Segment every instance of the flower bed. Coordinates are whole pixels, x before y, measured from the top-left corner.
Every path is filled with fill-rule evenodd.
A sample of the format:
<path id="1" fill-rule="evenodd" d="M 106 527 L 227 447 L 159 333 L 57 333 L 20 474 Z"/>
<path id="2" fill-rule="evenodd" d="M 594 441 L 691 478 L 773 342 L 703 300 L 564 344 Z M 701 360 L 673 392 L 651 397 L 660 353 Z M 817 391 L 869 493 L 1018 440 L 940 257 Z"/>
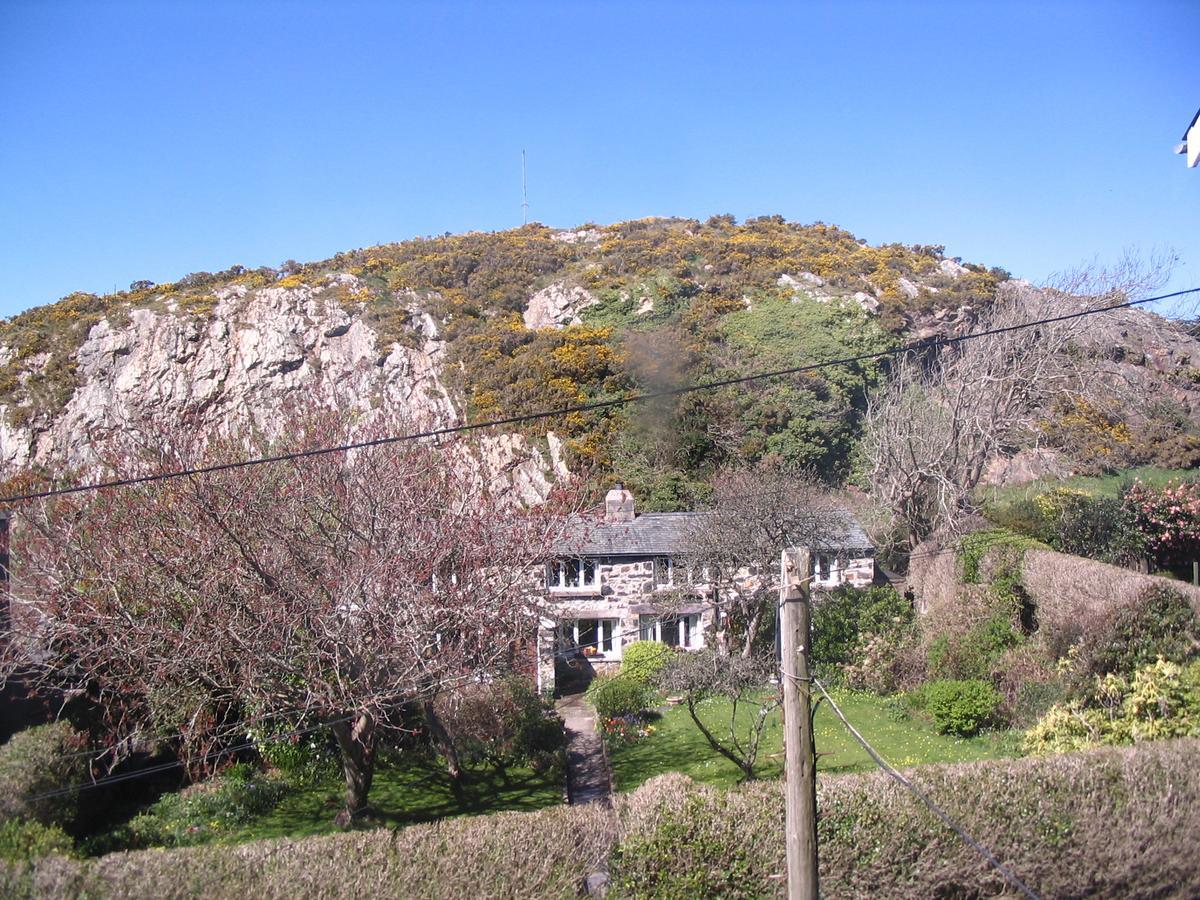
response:
<path id="1" fill-rule="evenodd" d="M 648 724 L 644 714 L 631 714 L 626 716 L 602 718 L 599 721 L 599 728 L 604 741 L 610 746 L 625 746 L 633 744 L 651 734 L 656 730 L 654 725 Z"/>

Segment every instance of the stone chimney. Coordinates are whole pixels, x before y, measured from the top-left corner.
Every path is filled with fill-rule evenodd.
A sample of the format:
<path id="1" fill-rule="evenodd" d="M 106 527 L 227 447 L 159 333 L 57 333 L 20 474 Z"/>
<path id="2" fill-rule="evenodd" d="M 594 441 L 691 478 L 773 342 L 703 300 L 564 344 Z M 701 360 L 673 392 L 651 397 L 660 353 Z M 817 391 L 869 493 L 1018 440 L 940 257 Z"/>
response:
<path id="1" fill-rule="evenodd" d="M 623 484 L 619 482 L 607 493 L 605 500 L 605 514 L 604 519 L 606 524 L 630 523 L 635 519 L 634 499 L 632 494 L 624 488 Z"/>

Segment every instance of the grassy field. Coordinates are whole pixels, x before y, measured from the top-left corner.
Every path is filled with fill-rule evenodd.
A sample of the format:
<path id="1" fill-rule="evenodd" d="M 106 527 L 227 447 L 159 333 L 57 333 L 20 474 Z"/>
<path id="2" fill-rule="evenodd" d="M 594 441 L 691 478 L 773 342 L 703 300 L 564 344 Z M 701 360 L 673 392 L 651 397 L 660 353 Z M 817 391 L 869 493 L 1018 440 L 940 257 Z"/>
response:
<path id="1" fill-rule="evenodd" d="M 1057 487 L 1067 487 L 1085 491 L 1095 496 L 1116 497 L 1122 485 L 1137 479 L 1152 487 L 1160 487 L 1168 482 L 1196 476 L 1196 471 L 1188 469 L 1164 469 L 1152 467 L 1142 467 L 1101 476 L 1087 477 L 1082 476 L 1063 479 L 1045 478 L 1023 484 L 1000 488 L 994 487 L 979 487 L 977 499 L 988 506 L 1002 506 L 1023 500 L 1031 499 L 1041 493 Z"/>
<path id="2" fill-rule="evenodd" d="M 905 717 L 883 698 L 846 692 L 830 691 L 849 719 L 886 760 L 899 767 L 936 762 L 961 762 L 1015 755 L 1016 742 L 1010 733 L 987 734 L 966 740 L 937 734 L 929 723 L 915 716 Z M 696 780 L 725 788 L 737 783 L 741 774 L 737 767 L 711 749 L 692 722 L 684 706 L 662 708 L 661 717 L 652 723 L 656 731 L 632 745 L 610 749 L 616 790 L 630 791 L 651 777 L 668 772 L 681 772 Z M 866 772 L 876 766 L 828 708 L 823 703 L 815 716 L 818 773 Z M 778 710 L 771 717 L 763 737 L 757 770 L 761 778 L 776 778 L 783 772 L 782 731 Z M 728 721 L 729 701 L 711 698 L 702 706 L 702 717 L 714 730 Z M 739 712 L 739 719 L 749 723 L 754 711 Z"/>

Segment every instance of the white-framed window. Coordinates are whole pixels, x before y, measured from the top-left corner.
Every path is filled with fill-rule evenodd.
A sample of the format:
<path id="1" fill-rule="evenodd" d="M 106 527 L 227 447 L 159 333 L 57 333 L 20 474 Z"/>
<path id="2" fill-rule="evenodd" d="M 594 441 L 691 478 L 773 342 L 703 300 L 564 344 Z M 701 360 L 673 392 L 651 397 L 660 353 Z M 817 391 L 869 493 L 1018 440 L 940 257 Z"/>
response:
<path id="1" fill-rule="evenodd" d="M 570 654 L 576 651 L 586 657 L 596 657 L 608 659 L 619 659 L 621 655 L 620 626 L 620 619 L 608 618 L 587 618 L 561 622 L 557 629 L 558 652 Z"/>
<path id="2" fill-rule="evenodd" d="M 813 553 L 811 560 L 811 574 L 815 584 L 828 584 L 841 583 L 843 567 L 836 553 Z"/>
<path id="3" fill-rule="evenodd" d="M 668 556 L 658 556 L 653 558 L 654 582 L 655 587 L 669 587 L 675 585 L 675 562 L 673 558 Z"/>
<path id="4" fill-rule="evenodd" d="M 641 640 L 654 641 L 686 649 L 698 649 L 703 647 L 703 639 L 700 627 L 700 618 L 698 614 L 682 615 L 643 615 L 639 619 L 639 636 Z"/>
<path id="5" fill-rule="evenodd" d="M 587 558 L 568 558 L 555 560 L 547 564 L 547 587 L 552 590 L 585 590 L 594 589 L 597 584 L 597 568 L 595 560 Z"/>

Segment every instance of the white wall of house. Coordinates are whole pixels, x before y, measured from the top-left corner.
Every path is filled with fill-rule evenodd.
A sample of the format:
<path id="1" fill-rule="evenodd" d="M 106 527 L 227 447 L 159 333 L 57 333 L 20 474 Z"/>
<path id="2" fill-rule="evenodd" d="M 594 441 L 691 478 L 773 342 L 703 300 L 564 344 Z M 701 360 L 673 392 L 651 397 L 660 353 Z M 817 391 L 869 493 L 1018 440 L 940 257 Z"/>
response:
<path id="1" fill-rule="evenodd" d="M 568 657 L 576 651 L 584 653 L 594 669 L 601 672 L 618 669 L 624 647 L 640 639 L 656 640 L 689 650 L 702 649 L 720 619 L 711 599 L 711 588 L 688 578 L 688 574 L 668 556 L 634 558 L 624 557 L 557 560 L 546 565 L 547 617 L 542 620 L 538 641 L 538 687 L 542 692 L 554 689 L 554 665 L 556 656 Z M 868 555 L 841 553 L 814 554 L 814 591 L 830 590 L 843 584 L 866 586 L 874 579 L 874 559 Z M 778 583 L 777 567 L 766 573 L 744 569 L 742 576 L 746 581 Z M 689 597 L 678 589 L 690 585 L 702 596 Z"/>

